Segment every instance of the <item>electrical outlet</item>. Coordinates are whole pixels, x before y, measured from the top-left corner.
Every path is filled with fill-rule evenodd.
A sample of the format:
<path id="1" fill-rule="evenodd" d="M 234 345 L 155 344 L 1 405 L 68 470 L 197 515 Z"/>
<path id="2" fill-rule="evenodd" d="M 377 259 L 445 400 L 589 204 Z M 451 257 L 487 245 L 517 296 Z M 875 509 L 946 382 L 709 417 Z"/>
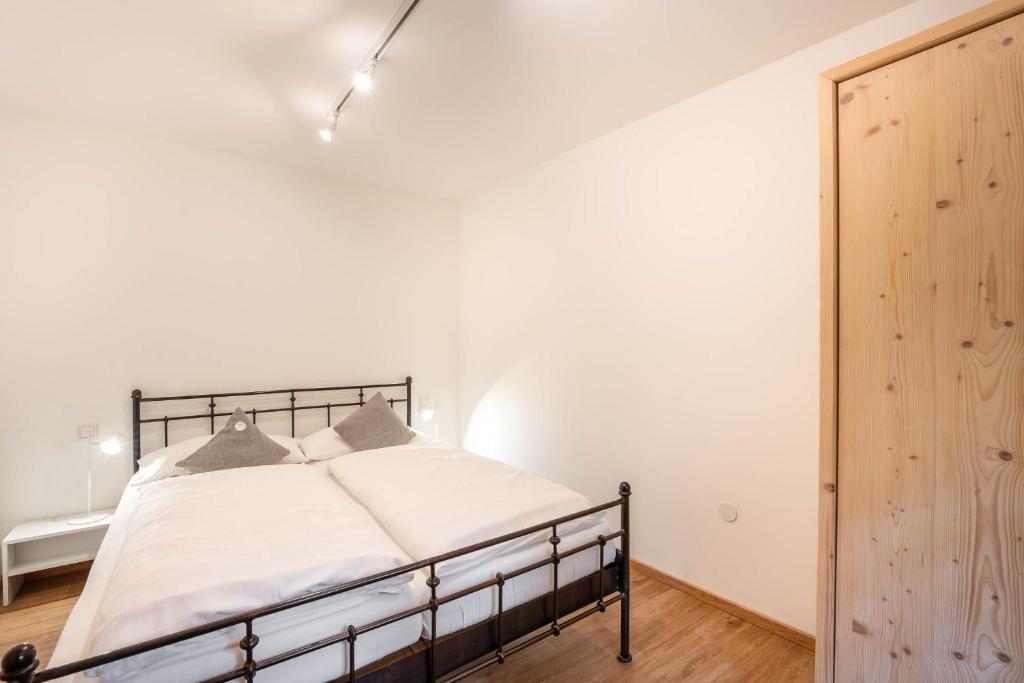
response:
<path id="1" fill-rule="evenodd" d="M 98 433 L 98 427 L 94 424 L 90 424 L 88 425 L 80 425 L 77 432 L 80 439 L 91 439 L 96 437 Z"/>

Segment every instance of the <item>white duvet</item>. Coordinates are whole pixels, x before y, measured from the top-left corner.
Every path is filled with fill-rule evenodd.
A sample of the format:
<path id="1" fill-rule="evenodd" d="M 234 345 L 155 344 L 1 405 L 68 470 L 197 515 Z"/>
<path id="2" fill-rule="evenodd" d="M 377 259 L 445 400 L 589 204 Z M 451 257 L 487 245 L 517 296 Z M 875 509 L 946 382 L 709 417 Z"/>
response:
<path id="1" fill-rule="evenodd" d="M 327 478 L 305 465 L 273 465 L 220 471 L 158 481 L 141 488 L 127 534 L 91 628 L 89 654 L 97 654 L 188 627 L 401 566 L 410 560 L 364 509 Z M 332 613 L 335 628 L 343 628 L 360 606 L 375 599 L 393 603 L 400 593 L 410 593 L 411 574 L 306 607 L 311 611 Z M 103 678 L 134 678 L 133 674 L 181 649 L 194 656 L 196 644 L 187 642 L 100 668 Z M 289 645 L 282 640 L 276 647 L 263 630 L 258 655 L 264 657 Z M 389 614 L 416 600 L 406 595 Z M 281 628 L 298 615 L 278 615 Z M 208 649 L 223 649 L 223 644 L 208 643 Z"/>
<path id="2" fill-rule="evenodd" d="M 329 472 L 378 519 L 395 541 L 417 561 L 590 508 L 592 503 L 580 494 L 564 486 L 500 462 L 439 442 L 357 452 L 330 461 Z M 523 566 L 550 553 L 550 529 L 440 564 L 437 571 L 439 577 L 471 573 L 497 557 L 515 554 Z M 559 526 L 558 534 L 562 541 L 560 552 L 593 540 L 599 534 L 610 533 L 603 514 L 594 514 Z M 457 583 L 450 580 L 441 584 L 450 592 Z M 502 572 L 517 568 L 505 567 Z"/>

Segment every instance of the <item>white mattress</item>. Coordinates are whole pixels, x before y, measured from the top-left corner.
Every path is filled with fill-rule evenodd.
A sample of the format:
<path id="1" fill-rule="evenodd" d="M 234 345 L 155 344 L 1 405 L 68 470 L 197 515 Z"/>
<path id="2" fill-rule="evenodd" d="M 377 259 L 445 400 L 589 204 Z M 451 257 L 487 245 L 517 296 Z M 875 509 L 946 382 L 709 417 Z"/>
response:
<path id="1" fill-rule="evenodd" d="M 427 597 L 420 582 L 414 581 L 362 600 L 331 598 L 257 620 L 254 630 L 261 640 L 255 652 L 259 659 L 341 632 L 349 624 L 362 625 L 424 603 Z M 139 504 L 140 490 L 128 486 L 119 504 L 81 596 L 71 613 L 49 664 L 55 667 L 88 656 L 95 622 L 127 538 L 131 520 Z M 239 667 L 244 659 L 237 643 L 244 634 L 244 627 L 240 627 L 206 635 L 168 649 L 165 662 L 147 665 L 142 671 L 103 673 L 99 680 L 148 683 L 169 682 L 181 683 L 206 678 Z M 346 643 L 341 643 L 261 671 L 260 680 L 285 682 L 322 681 L 337 677 L 348 670 Z M 360 636 L 356 646 L 356 667 L 364 666 L 417 641 L 421 632 L 421 619 L 412 617 Z M 78 674 L 71 681 L 94 681 L 98 678 Z"/>
<path id="2" fill-rule="evenodd" d="M 437 614 L 438 636 L 444 636 L 488 619 L 498 614 L 498 588 L 489 587 L 440 606 Z M 499 572 L 507 573 L 535 562 L 541 558 L 534 554 L 527 559 L 524 553 L 513 553 L 491 559 L 474 571 L 442 578 L 442 583 L 438 587 L 438 596 L 442 597 L 492 578 Z M 506 581 L 504 588 L 503 607 L 507 610 L 551 592 L 553 584 L 553 567 L 545 566 Z M 597 570 L 598 548 L 590 548 L 560 561 L 558 586 L 562 587 L 591 575 Z M 559 547 L 560 553 L 593 540 L 594 536 L 589 534 L 576 538 L 563 539 Z M 612 542 L 605 546 L 603 565 L 608 566 L 615 561 L 616 548 Z M 424 613 L 423 637 L 429 637 L 431 628 L 430 613 Z M 424 586 L 429 573 L 423 573 Z"/>
<path id="3" fill-rule="evenodd" d="M 400 546 L 417 561 L 592 507 L 591 501 L 566 487 L 440 441 L 349 454 L 329 461 L 329 473 L 371 512 Z M 440 582 L 437 592 L 439 598 L 488 580 L 499 572 L 508 573 L 544 559 L 551 554 L 550 530 L 442 563 L 437 569 Z M 483 621 L 497 614 L 497 587 L 492 587 L 445 604 L 438 611 L 438 635 L 442 636 Z M 507 610 L 552 591 L 553 567 L 545 566 L 505 582 L 504 605 Z M 612 533 L 603 515 L 593 515 L 559 526 L 559 554 L 594 541 L 598 535 Z M 559 566 L 559 587 L 593 574 L 600 567 L 596 546 L 562 560 Z M 606 566 L 615 560 L 615 544 L 606 544 L 602 564 Z M 425 636 L 430 636 L 430 613 L 423 614 Z"/>

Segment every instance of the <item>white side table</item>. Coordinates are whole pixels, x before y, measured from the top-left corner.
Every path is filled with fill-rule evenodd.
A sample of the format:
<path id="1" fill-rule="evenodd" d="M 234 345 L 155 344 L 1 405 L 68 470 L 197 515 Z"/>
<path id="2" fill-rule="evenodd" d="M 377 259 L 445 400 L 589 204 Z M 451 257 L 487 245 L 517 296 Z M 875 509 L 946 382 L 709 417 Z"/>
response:
<path id="1" fill-rule="evenodd" d="M 101 519 L 87 524 L 69 525 L 68 520 L 78 515 L 29 521 L 18 525 L 5 537 L 0 548 L 0 561 L 2 570 L 3 607 L 8 606 L 13 600 L 21 586 L 25 574 L 46 569 L 63 566 L 94 559 L 109 524 L 113 510 L 101 510 L 96 513 L 109 513 Z"/>

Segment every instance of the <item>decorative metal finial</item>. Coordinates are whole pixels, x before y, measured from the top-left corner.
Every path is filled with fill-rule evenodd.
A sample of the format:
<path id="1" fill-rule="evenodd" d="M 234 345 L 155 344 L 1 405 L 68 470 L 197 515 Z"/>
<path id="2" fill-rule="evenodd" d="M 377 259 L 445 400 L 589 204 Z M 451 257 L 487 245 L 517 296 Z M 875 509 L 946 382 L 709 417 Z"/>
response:
<path id="1" fill-rule="evenodd" d="M 36 648 L 28 643 L 22 643 L 9 649 L 0 661 L 0 681 L 15 683 L 32 683 L 33 673 L 39 665 Z"/>

